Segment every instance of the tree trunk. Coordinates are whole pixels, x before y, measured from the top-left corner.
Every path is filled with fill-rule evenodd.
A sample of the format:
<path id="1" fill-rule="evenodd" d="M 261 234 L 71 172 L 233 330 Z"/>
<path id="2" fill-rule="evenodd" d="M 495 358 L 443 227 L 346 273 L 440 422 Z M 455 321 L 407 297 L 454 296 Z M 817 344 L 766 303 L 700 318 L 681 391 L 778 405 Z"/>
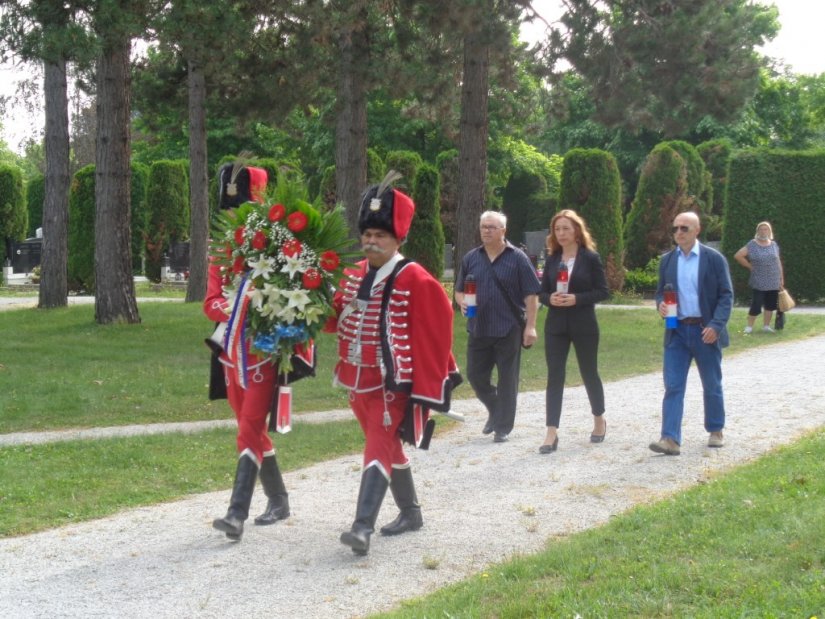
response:
<path id="1" fill-rule="evenodd" d="M 44 61 L 44 81 L 46 129 L 45 136 L 45 195 L 42 218 L 43 236 L 41 263 L 41 276 L 38 308 L 62 307 L 67 305 L 68 285 L 67 270 L 68 248 L 68 212 L 70 177 L 69 170 L 69 155 L 68 102 L 65 57 L 54 62 Z"/>
<path id="2" fill-rule="evenodd" d="M 454 259 L 454 266 L 456 277 L 463 256 L 480 242 L 478 227 L 479 218 L 484 209 L 486 188 L 488 121 L 489 46 L 480 32 L 471 32 L 464 37 L 464 59 L 462 84 L 459 155 L 458 207 L 456 217 L 456 231 Z"/>
<path id="3" fill-rule="evenodd" d="M 188 67 L 189 108 L 190 206 L 191 220 L 189 253 L 190 257 L 189 279 L 185 302 L 202 301 L 205 297 L 207 281 L 208 227 L 209 214 L 208 191 L 206 121 L 205 100 L 205 78 L 202 68 L 190 60 Z"/>
<path id="4" fill-rule="evenodd" d="M 366 80 L 363 69 L 367 64 L 369 52 L 365 29 L 353 24 L 349 29 L 341 33 L 338 45 L 340 57 L 338 91 L 335 156 L 336 166 L 336 202 L 344 204 L 351 235 L 356 238 L 360 196 L 366 187 L 367 177 L 367 160 L 366 155 L 367 145 Z"/>
<path id="5" fill-rule="evenodd" d="M 129 38 L 125 36 L 105 46 L 98 60 L 97 71 L 97 137 L 95 183 L 95 285 L 96 289 L 95 318 L 98 323 L 105 324 L 116 322 L 140 323 L 135 296 L 134 282 L 131 270 L 130 219 L 130 105 Z"/>

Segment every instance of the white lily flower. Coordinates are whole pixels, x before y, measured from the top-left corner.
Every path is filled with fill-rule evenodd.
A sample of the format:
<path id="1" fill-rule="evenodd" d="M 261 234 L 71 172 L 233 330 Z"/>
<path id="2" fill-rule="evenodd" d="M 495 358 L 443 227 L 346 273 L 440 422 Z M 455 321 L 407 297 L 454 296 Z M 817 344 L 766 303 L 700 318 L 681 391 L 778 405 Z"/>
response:
<path id="1" fill-rule="evenodd" d="M 308 324 L 312 324 L 320 321 L 321 316 L 323 316 L 325 312 L 322 308 L 313 305 L 306 308 L 304 317 L 307 323 Z"/>
<path id="2" fill-rule="evenodd" d="M 305 307 L 311 303 L 311 299 L 305 290 L 301 289 L 295 290 L 282 290 L 280 294 L 288 300 L 287 308 L 295 308 L 299 312 L 303 312 Z"/>
<path id="3" fill-rule="evenodd" d="M 263 291 L 258 289 L 252 289 L 248 294 L 250 301 L 251 306 L 256 309 L 260 309 L 263 305 L 265 296 Z"/>
<path id="4" fill-rule="evenodd" d="M 273 318 L 278 317 L 283 310 L 283 306 L 275 302 L 269 301 L 260 308 L 259 312 L 263 318 L 271 317 Z"/>
<path id="5" fill-rule="evenodd" d="M 284 266 L 281 268 L 281 272 L 287 273 L 290 279 L 294 277 L 296 273 L 302 273 L 305 269 L 304 265 L 301 259 L 296 256 L 291 257 L 286 257 Z"/>
<path id="6" fill-rule="evenodd" d="M 297 312 L 294 308 L 287 306 L 278 312 L 277 316 L 287 324 L 292 324 L 295 320 L 297 316 Z"/>
<path id="7" fill-rule="evenodd" d="M 250 278 L 254 279 L 261 276 L 265 278 L 268 278 L 274 270 L 274 260 L 271 258 L 263 256 L 258 261 L 249 261 L 248 264 L 252 269 Z"/>

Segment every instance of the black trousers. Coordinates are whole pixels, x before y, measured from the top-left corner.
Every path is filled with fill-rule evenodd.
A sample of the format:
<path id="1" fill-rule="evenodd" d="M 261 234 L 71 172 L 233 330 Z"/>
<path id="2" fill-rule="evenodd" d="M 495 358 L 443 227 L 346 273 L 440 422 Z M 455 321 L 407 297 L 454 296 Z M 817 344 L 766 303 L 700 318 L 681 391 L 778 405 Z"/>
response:
<path id="1" fill-rule="evenodd" d="M 763 305 L 765 310 L 766 311 L 773 311 L 777 310 L 778 294 L 779 290 L 767 291 L 752 289 L 752 302 L 749 311 L 749 316 L 757 316 L 761 313 Z"/>
<path id="2" fill-rule="evenodd" d="M 509 434 L 513 429 L 516 409 L 520 366 L 522 331 L 517 324 L 508 334 L 502 337 L 476 337 L 468 334 L 467 371 L 468 379 L 478 398 L 485 406 L 492 420 L 494 432 Z M 492 374 L 494 367 L 497 372 L 497 385 L 492 385 Z"/>
<path id="3" fill-rule="evenodd" d="M 593 333 L 574 335 L 554 335 L 545 331 L 545 353 L 548 370 L 546 397 L 546 426 L 559 427 L 566 374 L 566 366 L 571 342 L 574 346 L 581 375 L 588 395 L 592 414 L 598 416 L 605 412 L 603 385 L 597 368 L 599 333 Z"/>

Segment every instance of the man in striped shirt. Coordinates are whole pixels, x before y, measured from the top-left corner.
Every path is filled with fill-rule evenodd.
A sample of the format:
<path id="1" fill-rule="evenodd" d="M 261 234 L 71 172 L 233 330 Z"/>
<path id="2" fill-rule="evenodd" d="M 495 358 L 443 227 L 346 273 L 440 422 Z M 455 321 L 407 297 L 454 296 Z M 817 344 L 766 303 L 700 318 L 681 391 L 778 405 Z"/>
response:
<path id="1" fill-rule="evenodd" d="M 467 315 L 467 302 L 464 283 L 470 278 L 476 282 L 476 316 L 468 318 L 467 376 L 477 396 L 488 410 L 488 418 L 482 431 L 484 435 L 494 433 L 494 442 L 506 442 L 514 425 L 518 388 L 521 348 L 533 346 L 537 338 L 536 323 L 540 285 L 536 272 L 527 255 L 506 240 L 506 215 L 496 211 L 485 211 L 480 217 L 480 232 L 482 245 L 468 252 L 463 258 L 455 286 L 455 297 L 462 310 L 462 314 Z M 497 385 L 492 384 L 492 372 L 495 367 L 498 378 Z"/>

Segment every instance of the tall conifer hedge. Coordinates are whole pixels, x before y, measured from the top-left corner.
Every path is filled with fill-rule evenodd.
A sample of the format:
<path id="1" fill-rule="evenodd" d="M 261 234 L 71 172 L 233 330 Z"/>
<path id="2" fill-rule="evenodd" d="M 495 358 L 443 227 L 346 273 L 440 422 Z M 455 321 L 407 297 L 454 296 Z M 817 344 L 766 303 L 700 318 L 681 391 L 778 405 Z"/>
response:
<path id="1" fill-rule="evenodd" d="M 596 242 L 605 268 L 608 284 L 612 290 L 621 290 L 624 282 L 624 243 L 622 225 L 621 177 L 615 157 L 608 152 L 598 149 L 572 149 L 565 155 L 561 178 L 561 185 L 559 203 L 560 209 L 568 208 L 574 210 L 584 218 Z"/>
<path id="2" fill-rule="evenodd" d="M 687 168 L 681 156 L 672 148 L 664 143 L 660 143 L 651 152 L 646 159 L 642 169 L 635 197 L 626 221 L 625 230 L 625 247 L 626 253 L 625 264 L 629 269 L 642 268 L 653 258 L 672 247 L 672 235 L 670 230 L 674 216 L 685 209 L 687 194 Z"/>
<path id="3" fill-rule="evenodd" d="M 784 268 L 786 288 L 797 298 L 810 301 L 825 299 L 825 254 L 823 250 L 822 232 L 825 212 L 825 150 L 805 151 L 753 150 L 739 151 L 731 157 L 722 242 L 723 251 L 730 261 L 735 288 L 740 299 L 749 299 L 750 291 L 747 285 L 748 272 L 732 260 L 733 254 L 754 236 L 756 225 L 761 221 L 769 221 L 773 227 L 775 239 L 780 247 Z"/>
<path id="4" fill-rule="evenodd" d="M 187 168 L 183 161 L 160 160 L 153 163 L 150 169 L 147 190 L 147 231 L 145 235 L 146 261 L 146 276 L 153 281 L 159 281 L 163 257 L 172 242 L 183 241 L 188 238 L 189 226 L 189 194 Z"/>
<path id="5" fill-rule="evenodd" d="M 429 164 L 421 164 L 415 177 L 412 197 L 416 206 L 416 210 L 406 244 L 402 250 L 404 255 L 418 262 L 437 279 L 441 279 L 444 269 L 444 235 L 440 217 L 439 198 L 439 175 L 437 169 Z"/>

